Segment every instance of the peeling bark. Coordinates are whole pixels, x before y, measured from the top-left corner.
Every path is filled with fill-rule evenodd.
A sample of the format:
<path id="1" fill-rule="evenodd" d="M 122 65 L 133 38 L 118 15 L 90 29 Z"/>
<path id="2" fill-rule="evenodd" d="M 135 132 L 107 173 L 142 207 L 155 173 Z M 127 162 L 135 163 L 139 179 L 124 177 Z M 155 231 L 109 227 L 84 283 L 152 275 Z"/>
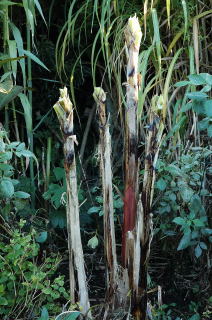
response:
<path id="1" fill-rule="evenodd" d="M 79 297 L 79 304 L 84 315 L 89 314 L 90 303 L 89 303 L 85 269 L 84 266 L 84 261 L 80 230 L 79 211 L 78 194 L 77 185 L 76 168 L 74 147 L 74 143 L 77 143 L 76 137 L 73 133 L 73 108 L 67 92 L 67 88 L 60 89 L 60 97 L 58 101 L 54 106 L 61 128 L 63 139 L 64 161 L 64 165 L 66 177 L 67 191 L 67 202 L 66 206 L 68 239 L 69 259 L 69 269 L 71 302 L 75 304 L 76 282 L 78 287 Z M 77 277 L 77 281 L 75 280 L 74 271 L 76 269 Z"/>

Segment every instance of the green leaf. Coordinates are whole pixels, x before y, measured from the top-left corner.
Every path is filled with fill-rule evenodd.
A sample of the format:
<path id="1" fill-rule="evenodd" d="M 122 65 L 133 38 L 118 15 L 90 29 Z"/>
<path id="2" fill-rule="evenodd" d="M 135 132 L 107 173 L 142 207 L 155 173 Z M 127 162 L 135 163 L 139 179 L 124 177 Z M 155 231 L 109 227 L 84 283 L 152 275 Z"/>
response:
<path id="1" fill-rule="evenodd" d="M 180 81 L 176 83 L 175 86 L 176 87 L 182 87 L 190 84 L 190 82 L 188 81 Z"/>
<path id="2" fill-rule="evenodd" d="M 49 316 L 48 311 L 46 307 L 43 307 L 41 313 L 41 317 L 37 320 L 49 320 Z"/>
<path id="3" fill-rule="evenodd" d="M 193 222 L 195 226 L 199 227 L 203 227 L 206 225 L 199 219 L 194 219 Z"/>
<path id="4" fill-rule="evenodd" d="M 201 92 L 210 92 L 211 90 L 211 85 L 205 85 L 201 90 Z"/>
<path id="5" fill-rule="evenodd" d="M 184 104 L 181 109 L 181 112 L 185 112 L 191 109 L 192 107 L 192 103 L 190 102 L 185 104 Z"/>
<path id="6" fill-rule="evenodd" d="M 22 199 L 26 199 L 30 197 L 30 194 L 27 193 L 22 191 L 17 191 L 14 193 L 14 197 L 17 198 Z"/>
<path id="7" fill-rule="evenodd" d="M 184 202 L 190 202 L 194 193 L 193 191 L 188 185 L 185 181 L 178 181 L 178 185 L 180 194 Z"/>
<path id="8" fill-rule="evenodd" d="M 0 6 L 4 6 L 17 5 L 21 5 L 18 3 L 14 2 L 5 0 L 1 0 L 0 2 Z"/>
<path id="9" fill-rule="evenodd" d="M 156 186 L 159 190 L 164 191 L 165 190 L 167 185 L 166 181 L 162 178 L 161 178 L 157 181 Z"/>
<path id="10" fill-rule="evenodd" d="M 98 245 L 98 241 L 99 243 L 97 236 L 96 235 L 90 239 L 87 244 L 88 246 L 89 247 L 93 249 L 95 249 Z"/>
<path id="11" fill-rule="evenodd" d="M 200 75 L 191 74 L 193 75 L 189 75 L 188 77 L 190 81 L 191 84 L 194 85 L 204 85 L 206 82 L 204 78 Z"/>
<path id="12" fill-rule="evenodd" d="M 173 175 L 174 176 L 184 176 L 184 174 L 180 168 L 173 164 L 169 165 L 164 169 Z"/>
<path id="13" fill-rule="evenodd" d="M 198 259 L 201 255 L 202 253 L 202 250 L 199 244 L 195 247 L 195 255 Z"/>
<path id="14" fill-rule="evenodd" d="M 188 232 L 185 233 L 181 239 L 177 249 L 178 251 L 182 250 L 186 248 L 190 245 L 191 235 L 191 231 L 189 228 Z"/>
<path id="15" fill-rule="evenodd" d="M 47 231 L 42 231 L 44 232 L 41 232 L 37 235 L 35 239 L 36 239 L 36 241 L 40 243 L 44 243 L 47 239 Z"/>
<path id="16" fill-rule="evenodd" d="M 192 104 L 192 107 L 194 111 L 198 114 L 205 114 L 204 101 L 202 100 L 194 100 Z"/>
<path id="17" fill-rule="evenodd" d="M 0 191 L 3 195 L 3 196 L 7 198 L 11 198 L 13 196 L 14 192 L 14 187 L 12 181 L 4 179 L 3 179 L 0 184 Z"/>
<path id="18" fill-rule="evenodd" d="M 199 243 L 200 247 L 204 250 L 207 250 L 208 249 L 206 243 L 205 242 L 201 242 Z"/>
<path id="19" fill-rule="evenodd" d="M 183 225 L 182 226 L 186 224 L 186 222 L 183 218 L 179 217 L 177 217 L 173 219 L 173 223 L 174 222 L 179 225 Z"/>
<path id="20" fill-rule="evenodd" d="M 21 93 L 18 95 L 20 99 L 24 110 L 24 114 L 26 126 L 28 132 L 29 134 L 32 130 L 32 109 L 29 101 L 27 96 L 24 94 Z"/>
<path id="21" fill-rule="evenodd" d="M 212 75 L 211 75 L 207 73 L 200 73 L 199 75 L 204 79 L 207 84 L 212 85 Z"/>
<path id="22" fill-rule="evenodd" d="M 65 176 L 65 172 L 64 168 L 59 167 L 55 167 L 53 171 L 57 181 L 62 180 Z"/>
<path id="23" fill-rule="evenodd" d="M 211 138 L 212 136 L 212 124 L 209 124 L 208 128 L 207 129 L 208 136 Z"/>
<path id="24" fill-rule="evenodd" d="M 8 302 L 6 298 L 2 297 L 0 297 L 0 305 L 8 305 Z"/>
<path id="25" fill-rule="evenodd" d="M 207 94 L 203 92 L 197 91 L 198 92 L 194 92 L 186 93 L 186 95 L 187 97 L 192 100 L 196 100 L 198 101 L 206 99 L 208 96 Z"/>
<path id="26" fill-rule="evenodd" d="M 212 117 L 212 99 L 205 101 L 204 104 L 204 109 L 207 116 L 208 117 Z"/>
<path id="27" fill-rule="evenodd" d="M 193 316 L 188 319 L 189 320 L 200 320 L 200 315 L 198 314 L 194 314 Z"/>
<path id="28" fill-rule="evenodd" d="M 95 207 L 91 207 L 88 211 L 87 213 L 90 214 L 99 212 L 101 209 L 102 208 L 98 207 L 94 206 Z"/>
<path id="29" fill-rule="evenodd" d="M 12 90 L 7 94 L 0 93 L 0 110 L 6 105 L 16 98 L 23 89 L 23 87 L 21 86 L 13 86 Z"/>
<path id="30" fill-rule="evenodd" d="M 34 159 L 34 154 L 29 150 L 24 150 L 20 152 L 21 156 L 28 157 L 33 157 Z"/>
<path id="31" fill-rule="evenodd" d="M 209 127 L 209 118 L 204 118 L 204 119 L 198 122 L 198 127 L 200 131 L 205 130 Z"/>
<path id="32" fill-rule="evenodd" d="M 10 165 L 6 163 L 0 163 L 0 170 L 5 171 L 10 171 L 11 169 L 11 172 L 14 168 Z"/>
<path id="33" fill-rule="evenodd" d="M 72 311 L 71 314 L 65 316 L 65 318 L 63 315 L 63 318 L 60 319 L 63 320 L 61 319 L 65 320 L 76 320 L 79 316 L 81 313 L 78 311 Z M 58 320 L 60 320 L 59 318 Z"/>
<path id="34" fill-rule="evenodd" d="M 23 52 L 24 54 L 35 62 L 48 71 L 50 70 L 43 64 L 43 62 L 33 54 L 29 51 L 25 50 L 23 50 Z"/>

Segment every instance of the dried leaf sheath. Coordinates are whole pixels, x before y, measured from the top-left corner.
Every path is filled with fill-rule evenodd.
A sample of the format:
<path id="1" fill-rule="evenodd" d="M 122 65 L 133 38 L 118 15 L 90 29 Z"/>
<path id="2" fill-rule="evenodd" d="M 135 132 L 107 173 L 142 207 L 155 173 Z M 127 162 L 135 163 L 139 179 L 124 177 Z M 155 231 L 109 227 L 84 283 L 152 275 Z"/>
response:
<path id="1" fill-rule="evenodd" d="M 111 140 L 109 130 L 109 126 L 106 115 L 106 95 L 102 88 L 95 88 L 93 95 L 98 107 L 99 121 L 100 145 L 99 143 L 100 153 L 102 182 L 103 194 L 104 218 L 104 238 L 105 252 L 107 272 L 107 284 L 106 303 L 110 303 L 110 307 L 114 308 L 113 307 L 114 299 L 117 288 L 117 268 L 116 245 L 115 237 L 114 216 L 113 200 L 112 187 L 112 180 L 111 157 Z"/>
<path id="2" fill-rule="evenodd" d="M 77 272 L 77 283 L 79 294 L 79 303 L 83 314 L 86 314 L 89 310 L 90 306 L 88 298 L 88 294 L 84 264 L 83 252 L 81 240 L 79 216 L 79 212 L 78 195 L 77 186 L 76 169 L 74 148 L 74 144 L 76 141 L 76 137 L 73 133 L 73 108 L 67 92 L 67 88 L 60 89 L 60 97 L 58 102 L 54 106 L 61 128 L 64 144 L 64 166 L 66 175 L 67 191 L 67 203 L 66 207 L 67 217 L 68 244 L 69 252 L 69 264 L 70 280 L 71 302 L 75 301 L 74 297 L 76 292 L 74 273 L 74 268 Z"/>
<path id="3" fill-rule="evenodd" d="M 123 225 L 122 248 L 122 260 L 123 266 L 126 266 L 128 258 L 127 253 L 127 237 L 127 232 L 133 230 L 135 226 L 137 211 L 137 203 L 138 199 L 137 195 L 138 189 L 138 169 L 137 146 L 138 135 L 137 128 L 137 116 L 138 94 L 138 58 L 140 43 L 142 35 L 137 17 L 129 18 L 125 33 L 126 42 L 128 53 L 127 76 L 127 84 L 126 88 L 127 92 L 127 108 L 125 114 L 125 181 L 124 204 L 124 221 Z M 129 243 L 130 246 L 131 239 Z M 132 264 L 131 260 L 130 264 Z"/>

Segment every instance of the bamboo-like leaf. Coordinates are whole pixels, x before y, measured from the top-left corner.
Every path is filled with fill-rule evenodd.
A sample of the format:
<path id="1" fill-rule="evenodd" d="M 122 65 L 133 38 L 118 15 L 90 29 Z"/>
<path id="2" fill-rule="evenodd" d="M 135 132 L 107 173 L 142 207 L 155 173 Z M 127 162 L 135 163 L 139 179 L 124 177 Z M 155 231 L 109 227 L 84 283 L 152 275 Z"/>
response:
<path id="1" fill-rule="evenodd" d="M 3 82 L 0 83 L 0 93 L 8 94 L 12 89 L 13 87 L 13 82 L 10 78 L 9 80 L 7 80 Z"/>
<path id="2" fill-rule="evenodd" d="M 18 94 L 20 95 L 18 95 L 20 99 L 24 110 L 24 114 L 26 126 L 28 134 L 30 134 L 32 131 L 32 108 L 26 95 L 21 93 Z"/>
<path id="3" fill-rule="evenodd" d="M 166 53 L 166 56 L 170 56 L 169 55 L 179 39 L 180 39 L 184 32 L 184 29 L 183 31 L 179 31 L 174 37 L 170 44 Z"/>
<path id="4" fill-rule="evenodd" d="M 16 41 L 14 40 L 8 40 L 9 53 L 11 58 L 17 58 L 17 56 Z M 17 60 L 12 60 L 14 61 L 11 61 L 12 70 L 14 79 L 16 80 L 17 68 Z"/>
<path id="5" fill-rule="evenodd" d="M 14 38 L 16 42 L 17 47 L 19 55 L 20 56 L 24 56 L 23 40 L 19 29 L 11 22 L 9 24 L 13 34 Z M 26 84 L 26 76 L 25 63 L 25 59 L 20 59 L 19 62 L 21 67 L 23 79 L 23 83 L 25 87 Z"/>
<path id="6" fill-rule="evenodd" d="M 32 60 L 48 71 L 49 71 L 49 70 L 39 58 L 34 55 L 34 54 L 29 51 L 25 50 L 23 50 L 23 53 Z"/>
<path id="7" fill-rule="evenodd" d="M 159 23 L 156 9 L 152 9 L 152 17 L 154 32 L 154 39 L 156 44 L 157 56 L 158 62 L 159 76 L 161 75 L 161 42 L 160 38 Z"/>
<path id="8" fill-rule="evenodd" d="M 27 19 L 27 23 L 31 26 L 30 27 L 32 35 L 32 38 L 34 38 L 34 17 L 32 12 L 29 8 L 28 0 L 23 0 L 23 5 Z"/>
<path id="9" fill-rule="evenodd" d="M 35 5 L 37 8 L 37 9 L 39 12 L 43 20 L 47 27 L 47 24 L 44 16 L 43 13 L 41 6 L 38 0 L 34 0 Z"/>
<path id="10" fill-rule="evenodd" d="M 6 105 L 16 98 L 18 95 L 23 89 L 23 87 L 21 86 L 14 86 L 11 91 L 7 94 L 0 93 L 0 110 Z"/>
<path id="11" fill-rule="evenodd" d="M 164 87 L 163 96 L 164 101 L 163 112 L 163 117 L 165 120 L 167 110 L 168 98 L 169 89 L 171 80 L 172 73 L 176 62 L 178 58 L 182 51 L 182 49 L 179 49 L 176 53 L 172 60 L 171 64 L 170 64 L 166 78 L 166 79 Z"/>

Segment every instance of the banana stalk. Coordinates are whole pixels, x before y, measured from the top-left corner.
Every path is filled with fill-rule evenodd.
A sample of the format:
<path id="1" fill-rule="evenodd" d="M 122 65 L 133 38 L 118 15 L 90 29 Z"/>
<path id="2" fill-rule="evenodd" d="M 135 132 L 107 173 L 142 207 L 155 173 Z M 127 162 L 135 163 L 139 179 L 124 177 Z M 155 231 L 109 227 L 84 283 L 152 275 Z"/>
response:
<path id="1" fill-rule="evenodd" d="M 73 132 L 73 107 L 68 95 L 67 88 L 60 89 L 60 97 L 57 103 L 53 107 L 57 115 L 60 125 L 63 141 L 64 161 L 64 165 L 66 177 L 67 191 L 67 202 L 66 206 L 68 239 L 69 259 L 70 289 L 71 303 L 75 303 L 76 281 L 79 293 L 79 304 L 84 315 L 88 314 L 90 316 L 89 308 L 90 308 L 84 263 L 83 251 L 82 246 L 80 230 L 79 212 L 78 193 L 77 187 L 76 166 L 75 159 L 74 144 L 77 143 L 76 137 Z M 75 280 L 74 271 L 76 269 L 77 277 L 77 281 Z"/>

